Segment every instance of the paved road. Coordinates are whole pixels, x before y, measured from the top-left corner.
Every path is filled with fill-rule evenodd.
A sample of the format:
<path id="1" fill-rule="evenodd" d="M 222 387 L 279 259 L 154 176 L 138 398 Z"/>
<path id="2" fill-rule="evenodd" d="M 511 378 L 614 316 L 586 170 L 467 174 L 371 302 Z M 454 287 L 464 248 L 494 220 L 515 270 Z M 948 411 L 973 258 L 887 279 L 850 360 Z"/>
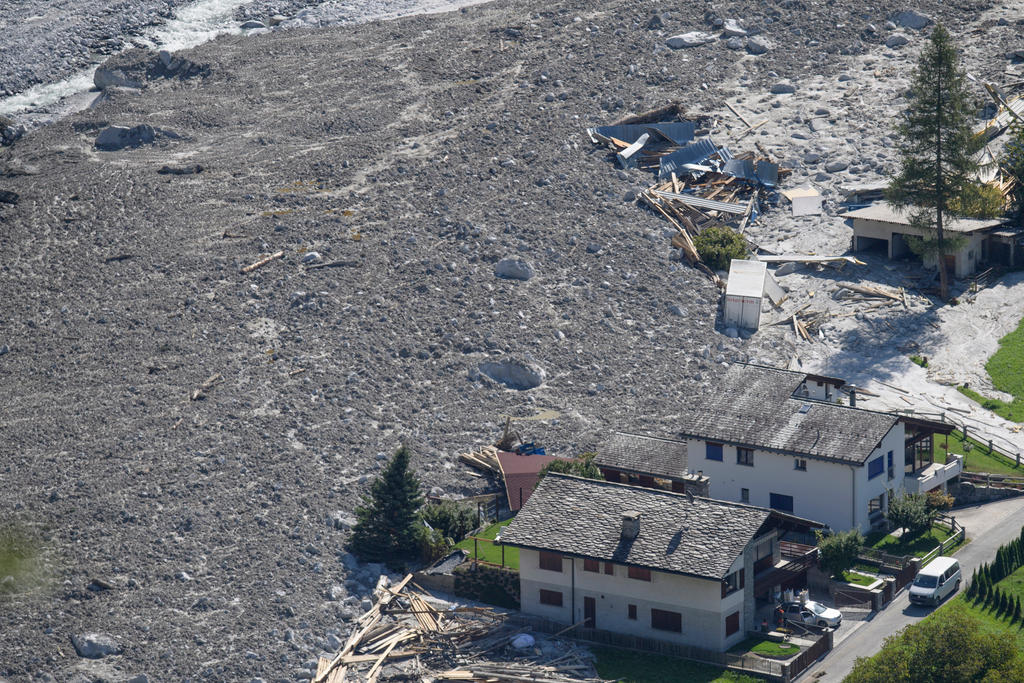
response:
<path id="1" fill-rule="evenodd" d="M 907 590 L 903 590 L 890 605 L 869 620 L 850 624 L 850 629 L 837 631 L 835 647 L 824 659 L 807 670 L 800 678 L 805 681 L 816 680 L 822 683 L 838 683 L 850 672 L 857 657 L 869 656 L 877 652 L 885 638 L 930 613 L 932 609 L 910 605 Z M 1019 535 L 1024 522 L 1024 496 L 997 502 L 955 510 L 952 515 L 966 527 L 968 537 L 972 540 L 955 555 L 960 561 L 965 581 L 970 578 L 973 570 L 981 564 L 992 560 L 999 546 Z M 820 679 L 813 678 L 820 673 Z"/>

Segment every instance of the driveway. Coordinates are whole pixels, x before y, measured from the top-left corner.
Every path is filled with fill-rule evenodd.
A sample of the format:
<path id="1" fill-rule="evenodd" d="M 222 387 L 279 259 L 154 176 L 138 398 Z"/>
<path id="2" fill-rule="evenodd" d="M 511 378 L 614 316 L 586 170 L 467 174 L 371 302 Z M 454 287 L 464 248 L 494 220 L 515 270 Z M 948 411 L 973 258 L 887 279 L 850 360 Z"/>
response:
<path id="1" fill-rule="evenodd" d="M 870 656 L 879 650 L 886 637 L 919 620 L 930 613 L 933 609 L 909 605 L 908 591 L 904 589 L 885 609 L 867 621 L 847 623 L 836 634 L 836 645 L 828 655 L 801 675 L 801 680 L 815 680 L 824 683 L 838 683 L 850 672 L 857 658 Z M 965 583 L 979 565 L 992 560 L 998 547 L 1018 536 L 1024 523 L 1024 496 L 1006 500 L 958 509 L 951 512 L 957 521 L 965 526 L 970 542 L 954 555 L 960 560 Z"/>

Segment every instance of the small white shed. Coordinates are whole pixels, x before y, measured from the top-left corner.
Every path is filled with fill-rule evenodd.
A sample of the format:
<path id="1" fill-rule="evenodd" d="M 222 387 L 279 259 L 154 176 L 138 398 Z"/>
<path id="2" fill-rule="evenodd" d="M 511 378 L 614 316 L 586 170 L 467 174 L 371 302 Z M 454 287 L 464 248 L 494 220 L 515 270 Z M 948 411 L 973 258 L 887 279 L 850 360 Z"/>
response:
<path id="1" fill-rule="evenodd" d="M 763 297 L 767 295 L 774 303 L 780 303 L 785 294 L 774 278 L 768 271 L 765 262 L 747 260 L 733 259 L 730 268 L 725 295 L 725 307 L 723 321 L 726 326 L 755 331 L 759 329 Z"/>

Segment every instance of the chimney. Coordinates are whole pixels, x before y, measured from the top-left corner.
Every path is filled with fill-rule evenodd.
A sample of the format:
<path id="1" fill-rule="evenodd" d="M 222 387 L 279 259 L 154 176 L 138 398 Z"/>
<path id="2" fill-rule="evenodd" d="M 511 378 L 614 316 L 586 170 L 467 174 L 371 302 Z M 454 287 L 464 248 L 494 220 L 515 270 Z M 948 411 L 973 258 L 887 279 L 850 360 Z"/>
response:
<path id="1" fill-rule="evenodd" d="M 852 388 L 849 391 L 849 407 L 856 407 L 856 390 Z"/>
<path id="2" fill-rule="evenodd" d="M 640 512 L 634 511 L 626 511 L 622 513 L 622 519 L 621 536 L 622 540 L 630 541 L 636 539 L 640 530 Z"/>

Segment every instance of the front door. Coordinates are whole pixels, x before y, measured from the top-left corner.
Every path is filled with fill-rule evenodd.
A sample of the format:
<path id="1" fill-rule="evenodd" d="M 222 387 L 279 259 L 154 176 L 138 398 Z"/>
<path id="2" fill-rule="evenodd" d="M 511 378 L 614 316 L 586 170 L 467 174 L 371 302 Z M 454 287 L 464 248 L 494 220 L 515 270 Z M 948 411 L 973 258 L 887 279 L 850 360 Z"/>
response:
<path id="1" fill-rule="evenodd" d="M 592 597 L 584 597 L 584 627 L 591 628 L 596 628 L 596 600 Z"/>

